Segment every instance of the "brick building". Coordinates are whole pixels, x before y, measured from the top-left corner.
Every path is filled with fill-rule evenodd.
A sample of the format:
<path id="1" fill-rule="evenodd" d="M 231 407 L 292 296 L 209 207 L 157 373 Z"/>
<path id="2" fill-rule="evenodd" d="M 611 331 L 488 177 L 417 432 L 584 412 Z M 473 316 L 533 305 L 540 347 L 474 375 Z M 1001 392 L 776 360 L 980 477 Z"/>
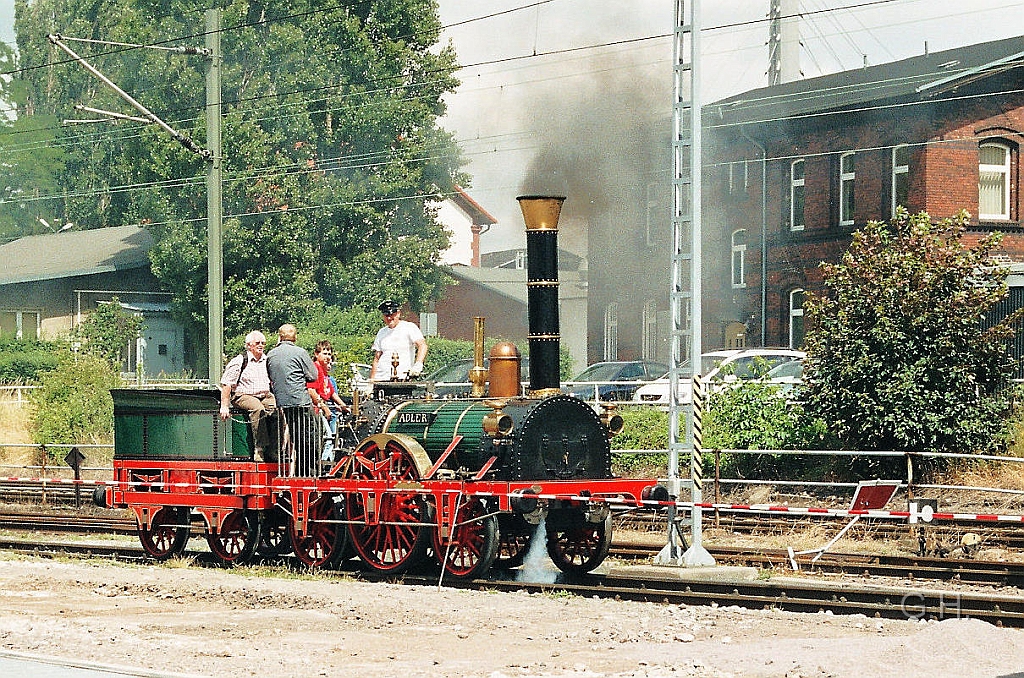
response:
<path id="1" fill-rule="evenodd" d="M 941 219 L 965 210 L 972 216 L 968 239 L 996 230 L 1005 233 L 1001 251 L 1008 262 L 1024 262 L 1024 231 L 1021 227 L 1020 152 L 1024 139 L 1024 36 L 928 54 L 891 63 L 748 91 L 705 107 L 704 207 L 705 259 L 704 341 L 708 347 L 731 344 L 799 346 L 802 339 L 803 292 L 821 289 L 820 261 L 836 261 L 849 244 L 852 232 L 871 220 L 889 220 L 897 205 Z"/>

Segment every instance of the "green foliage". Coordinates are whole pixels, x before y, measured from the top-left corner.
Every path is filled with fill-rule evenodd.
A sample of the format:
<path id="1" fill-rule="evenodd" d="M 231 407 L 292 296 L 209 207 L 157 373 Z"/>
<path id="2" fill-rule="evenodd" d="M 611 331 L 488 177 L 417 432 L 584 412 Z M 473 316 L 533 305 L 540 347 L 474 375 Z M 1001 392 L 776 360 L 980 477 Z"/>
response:
<path id="1" fill-rule="evenodd" d="M 614 450 L 666 450 L 668 445 L 668 424 L 667 413 L 657 408 L 644 406 L 636 407 L 627 406 L 616 409 L 623 419 L 623 431 L 610 441 Z M 626 477 L 665 476 L 667 472 L 667 454 L 637 454 L 619 453 L 613 457 L 613 470 L 617 475 Z M 685 423 L 680 428 L 685 429 Z"/>
<path id="2" fill-rule="evenodd" d="M 449 242 L 433 207 L 458 183 L 466 183 L 455 138 L 438 126 L 446 95 L 457 87 L 455 50 L 438 42 L 441 28 L 436 0 L 376 0 L 328 5 L 302 0 L 277 6 L 225 0 L 223 7 L 223 86 L 224 323 L 227 335 L 294 321 L 316 308 L 315 299 L 333 307 L 374 309 L 380 298 L 391 297 L 420 309 L 439 297 L 448 278 L 438 258 Z M 49 184 L 16 174 L 14 190 L 43 190 L 48 212 L 86 228 L 128 223 L 150 224 L 157 243 L 151 253 L 153 271 L 174 295 L 173 310 L 189 337 L 206 337 L 206 287 L 205 162 L 154 126 L 56 125 L 58 119 L 80 117 L 72 108 L 79 104 L 128 113 L 127 105 L 78 64 L 67 59 L 52 67 L 55 50 L 44 37 L 58 26 L 62 35 L 149 44 L 183 36 L 182 45 L 201 46 L 204 2 L 169 0 L 159 5 L 142 0 L 18 0 L 15 25 L 22 68 L 12 86 L 20 89 L 19 120 L 37 120 L 38 134 L 52 136 L 45 148 L 61 148 L 63 155 L 40 164 Z M 200 145 L 206 137 L 204 58 L 152 50 L 120 50 L 102 56 L 105 48 L 86 45 L 80 48 L 110 79 Z M 0 153 L 0 161 L 15 162 L 15 151 L 42 157 L 34 144 L 18 142 Z"/>
<path id="3" fill-rule="evenodd" d="M 22 383 L 36 379 L 39 373 L 53 369 L 58 365 L 57 350 L 60 343 L 31 340 L 0 339 L 0 383 Z"/>
<path id="4" fill-rule="evenodd" d="M 111 441 L 113 426 L 113 404 L 109 389 L 121 386 L 119 378 L 106 359 L 97 355 L 80 354 L 76 356 L 67 351 L 62 351 L 56 368 L 40 375 L 39 388 L 32 391 L 30 397 L 35 406 L 34 423 L 34 441 L 39 444 L 103 443 Z"/>
<path id="5" fill-rule="evenodd" d="M 109 303 L 100 304 L 75 330 L 73 338 L 81 342 L 81 350 L 88 354 L 98 356 L 108 360 L 115 369 L 122 369 L 126 365 L 131 345 L 135 343 L 144 327 L 142 317 L 123 308 L 116 297 L 112 297 Z"/>
<path id="6" fill-rule="evenodd" d="M 926 213 L 911 216 L 902 210 L 889 225 L 873 222 L 854 235 L 853 242 L 838 264 L 822 265 L 828 296 L 810 298 L 807 305 L 808 321 L 804 377 L 806 412 L 827 424 L 829 434 L 847 449 L 940 451 L 968 453 L 990 449 L 1002 439 L 1010 403 L 1010 379 L 1014 369 L 1007 346 L 1019 313 L 989 329 L 982 329 L 982 319 L 1007 293 L 1007 270 L 997 266 L 990 256 L 1000 241 L 996 233 L 968 248 L 961 240 L 967 224 L 967 214 L 933 224 Z"/>
<path id="7" fill-rule="evenodd" d="M 714 392 L 708 400 L 708 406 L 703 417 L 703 445 L 705 452 L 719 449 L 750 450 L 769 450 L 820 449 L 823 444 L 824 428 L 822 423 L 807 416 L 800 405 L 787 403 L 778 386 L 758 381 L 744 381 Z M 724 475 L 762 479 L 795 478 L 804 472 L 806 459 L 792 455 L 723 453 L 720 457 L 721 471 Z M 714 462 L 706 453 L 705 464 Z"/>

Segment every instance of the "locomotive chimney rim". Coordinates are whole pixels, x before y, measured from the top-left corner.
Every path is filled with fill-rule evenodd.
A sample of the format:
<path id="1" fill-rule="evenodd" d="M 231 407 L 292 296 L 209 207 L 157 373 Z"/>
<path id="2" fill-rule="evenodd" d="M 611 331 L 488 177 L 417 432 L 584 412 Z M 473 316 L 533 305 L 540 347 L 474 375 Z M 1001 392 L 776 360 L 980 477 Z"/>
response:
<path id="1" fill-rule="evenodd" d="M 524 195 L 516 198 L 520 205 L 527 231 L 536 230 L 557 230 L 561 207 L 566 196 Z"/>

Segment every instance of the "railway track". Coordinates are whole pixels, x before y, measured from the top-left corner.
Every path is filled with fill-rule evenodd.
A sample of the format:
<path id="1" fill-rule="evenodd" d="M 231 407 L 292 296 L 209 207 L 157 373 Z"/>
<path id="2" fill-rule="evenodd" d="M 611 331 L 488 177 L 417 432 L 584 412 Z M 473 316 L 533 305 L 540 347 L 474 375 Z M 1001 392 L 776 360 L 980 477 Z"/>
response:
<path id="1" fill-rule="evenodd" d="M 893 619 L 944 619 L 969 617 L 1008 627 L 1024 627 L 1024 598 L 1016 594 L 1006 595 L 984 592 L 940 590 L 844 581 L 838 584 L 791 577 L 779 577 L 750 581 L 687 581 L 678 569 L 664 568 L 664 573 L 652 575 L 652 568 L 618 566 L 607 572 L 572 578 L 549 571 L 542 581 L 524 581 L 509 573 L 496 573 L 492 578 L 470 581 L 446 581 L 445 585 L 461 588 L 494 591 L 561 592 L 590 597 L 668 604 L 737 606 L 753 609 L 771 608 L 794 612 L 831 612 L 835 614 L 861 614 L 871 617 Z M 0 549 L 40 557 L 63 557 L 106 558 L 124 561 L 142 561 L 146 559 L 140 548 L 126 545 L 107 545 L 0 538 Z M 434 571 L 414 571 L 397 579 L 360 572 L 356 561 L 349 561 L 336 575 L 372 581 L 383 580 L 411 585 L 438 585 L 438 574 Z M 196 563 L 212 565 L 214 560 L 207 554 L 197 552 L 192 555 Z M 282 560 L 270 561 L 270 566 L 281 566 Z M 330 571 L 321 576 L 333 576 Z"/>

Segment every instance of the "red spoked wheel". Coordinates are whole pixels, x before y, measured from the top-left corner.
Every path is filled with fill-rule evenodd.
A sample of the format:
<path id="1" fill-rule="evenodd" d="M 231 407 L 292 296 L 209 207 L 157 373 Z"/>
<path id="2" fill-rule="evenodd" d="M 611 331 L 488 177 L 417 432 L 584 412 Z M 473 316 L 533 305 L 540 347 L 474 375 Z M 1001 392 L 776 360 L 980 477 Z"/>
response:
<path id="1" fill-rule="evenodd" d="M 583 574 L 591 571 L 600 565 L 607 556 L 610 548 L 612 534 L 611 515 L 597 523 L 586 522 L 581 514 L 575 514 L 553 521 L 549 515 L 547 531 L 547 547 L 548 553 L 555 565 L 564 572 L 571 574 Z"/>
<path id="2" fill-rule="evenodd" d="M 437 529 L 433 529 L 433 548 L 439 562 L 447 573 L 456 579 L 472 579 L 482 576 L 492 565 L 498 553 L 499 541 L 499 533 L 497 515 L 488 515 L 488 508 L 484 502 L 476 498 L 470 498 L 461 504 L 457 510 L 450 539 L 442 541 Z"/>
<path id="3" fill-rule="evenodd" d="M 345 518 L 352 522 L 348 527 L 352 546 L 361 560 L 371 569 L 379 572 L 394 574 L 403 572 L 423 558 L 429 541 L 431 528 L 428 522 L 428 505 L 420 494 L 413 492 L 399 492 L 387 491 L 377 497 L 377 510 L 369 523 L 363 496 L 359 492 L 347 495 L 345 503 Z M 365 439 L 355 450 L 345 472 L 347 478 L 398 481 L 418 481 L 430 467 L 429 459 L 423 449 L 413 438 L 400 434 L 377 434 Z"/>
<path id="4" fill-rule="evenodd" d="M 182 507 L 165 507 L 161 507 L 151 518 L 149 529 L 139 526 L 139 538 L 144 551 L 152 558 L 159 561 L 163 561 L 184 552 L 190 533 L 189 509 Z"/>
<path id="5" fill-rule="evenodd" d="M 499 545 L 494 567 L 504 569 L 512 569 L 522 565 L 529 550 L 532 534 L 538 527 L 523 520 L 519 515 L 508 513 L 503 513 L 498 516 L 499 538 Z"/>
<path id="6" fill-rule="evenodd" d="M 300 537 L 296 532 L 293 520 L 289 522 L 289 531 L 292 548 L 299 561 L 308 567 L 315 568 L 332 567 L 338 560 L 343 549 L 344 531 L 341 521 L 341 511 L 333 495 L 323 495 L 308 505 L 306 513 L 307 520 L 305 534 Z"/>
<path id="7" fill-rule="evenodd" d="M 276 505 L 264 512 L 261 522 L 261 529 L 260 540 L 256 550 L 259 555 L 270 558 L 283 556 L 291 551 L 291 544 L 289 530 L 290 515 L 281 506 Z"/>
<path id="8" fill-rule="evenodd" d="M 212 553 L 221 566 L 243 565 L 250 562 L 256 551 L 260 537 L 260 523 L 259 514 L 237 508 L 225 516 L 217 532 L 208 532 L 207 541 Z"/>

